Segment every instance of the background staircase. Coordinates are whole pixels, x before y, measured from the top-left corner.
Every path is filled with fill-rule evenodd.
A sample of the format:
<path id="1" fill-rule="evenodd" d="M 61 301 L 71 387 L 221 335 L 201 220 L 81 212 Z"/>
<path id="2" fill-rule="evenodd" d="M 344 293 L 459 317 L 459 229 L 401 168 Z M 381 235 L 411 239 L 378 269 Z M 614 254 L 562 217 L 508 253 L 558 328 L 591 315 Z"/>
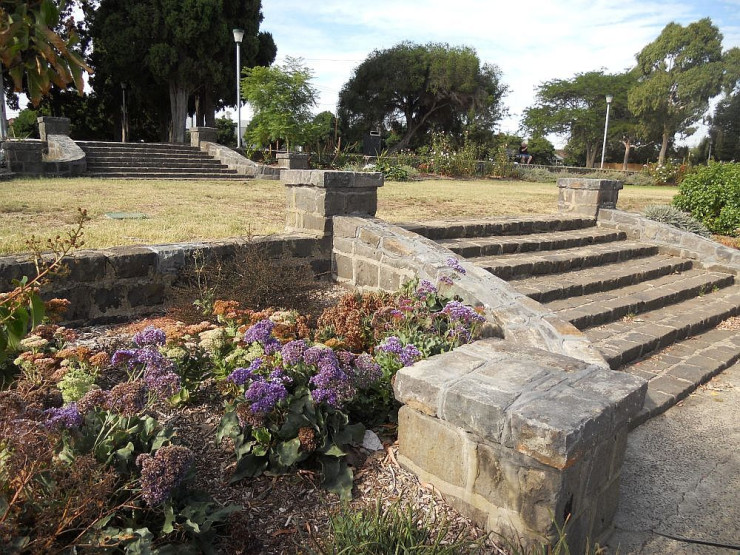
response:
<path id="1" fill-rule="evenodd" d="M 650 379 L 644 408 L 634 426 L 672 406 L 702 383 L 740 359 L 740 333 L 719 325 L 725 320 L 740 313 L 740 288 L 732 274 L 703 269 L 693 261 L 665 254 L 655 245 L 627 240 L 626 233 L 597 227 L 593 219 L 558 217 L 526 218 L 452 225 L 442 223 L 407 226 L 411 230 L 434 240 L 506 281 L 520 292 L 539 302 L 584 332 L 614 370 L 625 371 Z"/>
<path id="2" fill-rule="evenodd" d="M 246 177 L 238 174 L 207 154 L 194 147 L 164 143 L 135 143 L 76 141 L 86 154 L 87 162 L 87 176 L 94 177 L 132 179 L 243 179 Z"/>

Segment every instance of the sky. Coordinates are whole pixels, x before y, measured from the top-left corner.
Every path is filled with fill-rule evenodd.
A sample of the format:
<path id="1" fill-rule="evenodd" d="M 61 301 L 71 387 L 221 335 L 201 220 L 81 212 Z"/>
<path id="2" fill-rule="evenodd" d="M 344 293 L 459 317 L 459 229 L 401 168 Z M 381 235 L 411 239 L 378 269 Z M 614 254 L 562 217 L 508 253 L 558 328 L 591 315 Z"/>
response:
<path id="1" fill-rule="evenodd" d="M 262 0 L 263 20 L 261 30 L 271 32 L 278 48 L 277 64 L 283 62 L 286 56 L 301 58 L 314 75 L 313 83 L 320 93 L 315 111 L 335 111 L 339 90 L 351 77 L 354 69 L 374 50 L 387 49 L 403 41 L 421 43 L 438 42 L 474 48 L 482 62 L 498 65 L 510 93 L 503 99 L 511 114 L 501 122 L 500 131 L 516 133 L 523 110 L 534 103 L 537 86 L 552 79 L 569 79 L 582 72 L 603 70 L 607 73 L 620 73 L 634 66 L 636 53 L 656 38 L 669 22 L 685 25 L 708 16 L 723 34 L 723 48 L 740 47 L 740 0 L 638 1 L 634 0 L 537 0 L 500 2 L 492 0 L 323 0 L 314 3 L 303 0 Z"/>

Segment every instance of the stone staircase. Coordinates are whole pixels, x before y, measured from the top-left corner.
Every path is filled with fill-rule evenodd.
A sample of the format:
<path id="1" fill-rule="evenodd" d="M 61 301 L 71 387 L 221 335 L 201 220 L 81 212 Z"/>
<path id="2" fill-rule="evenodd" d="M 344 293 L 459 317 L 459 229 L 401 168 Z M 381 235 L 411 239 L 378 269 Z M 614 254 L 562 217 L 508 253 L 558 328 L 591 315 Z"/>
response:
<path id="1" fill-rule="evenodd" d="M 643 410 L 633 422 L 634 426 L 665 410 L 686 396 L 699 385 L 740 359 L 740 333 L 717 326 L 725 320 L 740 313 L 740 288 L 732 274 L 704 269 L 694 261 L 666 254 L 657 245 L 629 240 L 624 232 L 597 227 L 591 218 L 558 216 L 537 218 L 517 218 L 487 222 L 420 224 L 406 227 L 435 241 L 508 282 L 518 291 L 537 301 L 584 332 L 612 368 L 641 376 L 649 380 L 648 392 Z"/>
<path id="2" fill-rule="evenodd" d="M 87 164 L 87 176 L 94 177 L 128 179 L 203 179 L 207 180 L 220 179 L 244 179 L 244 177 L 195 147 L 165 143 L 133 143 L 76 141 L 86 154 Z"/>

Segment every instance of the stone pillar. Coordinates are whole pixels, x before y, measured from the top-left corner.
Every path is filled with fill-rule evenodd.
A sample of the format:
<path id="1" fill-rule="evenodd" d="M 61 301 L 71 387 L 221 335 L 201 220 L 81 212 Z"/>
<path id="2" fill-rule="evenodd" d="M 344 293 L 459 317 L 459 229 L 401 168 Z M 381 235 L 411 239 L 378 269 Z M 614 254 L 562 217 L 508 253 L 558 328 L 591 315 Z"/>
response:
<path id="1" fill-rule="evenodd" d="M 576 178 L 561 178 L 557 181 L 559 189 L 558 208 L 560 212 L 566 212 L 596 218 L 599 208 L 616 208 L 619 192 L 623 187 L 622 182 L 615 180 Z"/>
<path id="2" fill-rule="evenodd" d="M 309 169 L 308 162 L 308 155 L 303 153 L 287 152 L 289 153 L 277 153 L 277 157 L 278 167 L 282 169 L 286 169 L 305 170 Z"/>
<path id="3" fill-rule="evenodd" d="M 323 236 L 332 235 L 332 217 L 336 215 L 357 215 L 374 216 L 377 209 L 377 188 L 383 185 L 383 176 L 380 172 L 368 173 L 322 170 L 294 170 L 286 169 L 281 172 L 281 180 L 287 189 L 287 212 L 286 231 L 308 233 Z"/>
<path id="4" fill-rule="evenodd" d="M 419 362 L 398 371 L 394 385 L 395 398 L 404 404 L 398 416 L 399 463 L 419 476 L 420 480 L 432 484 L 452 506 L 491 532 L 517 538 L 527 547 L 537 546 L 542 540 L 557 541 L 557 528 L 565 528 L 571 553 L 584 553 L 587 543 L 601 542 L 610 531 L 619 498 L 619 482 L 630 420 L 641 410 L 648 384 L 641 378 L 591 365 L 571 358 L 494 339 L 486 339 Z"/>
<path id="5" fill-rule="evenodd" d="M 203 141 L 212 142 L 216 142 L 217 136 L 217 129 L 212 127 L 194 127 L 189 129 L 190 133 L 191 146 L 198 148 L 200 148 Z"/>
<path id="6" fill-rule="evenodd" d="M 43 174 L 44 168 L 42 158 L 45 147 L 45 143 L 40 140 L 6 140 L 2 144 L 6 157 L 8 168 L 11 172 L 20 175 L 38 176 Z"/>
<path id="7" fill-rule="evenodd" d="M 41 141 L 46 142 L 48 135 L 59 135 L 68 136 L 70 135 L 71 121 L 69 118 L 63 117 L 58 117 L 42 116 L 37 119 Z"/>

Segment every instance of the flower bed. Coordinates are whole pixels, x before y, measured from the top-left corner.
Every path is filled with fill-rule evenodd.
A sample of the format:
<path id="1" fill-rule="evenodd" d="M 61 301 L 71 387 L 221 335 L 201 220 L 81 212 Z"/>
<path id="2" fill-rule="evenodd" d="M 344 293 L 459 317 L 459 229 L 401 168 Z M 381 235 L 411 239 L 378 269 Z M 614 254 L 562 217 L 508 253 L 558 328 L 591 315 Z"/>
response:
<path id="1" fill-rule="evenodd" d="M 140 551 L 185 542 L 204 552 L 237 536 L 247 544 L 260 535 L 260 529 L 240 530 L 255 520 L 250 515 L 251 501 L 224 494 L 223 483 L 244 491 L 262 491 L 267 476 L 285 475 L 314 483 L 348 500 L 358 479 L 354 472 L 368 452 L 360 448 L 367 425 L 392 432 L 396 406 L 390 386 L 396 370 L 421 358 L 447 351 L 474 338 L 483 316 L 442 293 L 432 283 L 411 281 L 397 294 L 346 295 L 336 306 L 324 312 L 312 330 L 307 318 L 293 311 L 251 311 L 227 300 L 214 303 L 214 319 L 190 326 L 177 321 L 139 322 L 129 344 L 122 329 L 94 342 L 83 341 L 76 331 L 45 324 L 22 342 L 23 350 L 14 361 L 19 372 L 0 395 L 0 542 L 19 552 L 57 551 L 70 547 Z M 451 259 L 450 280 L 461 270 Z"/>

